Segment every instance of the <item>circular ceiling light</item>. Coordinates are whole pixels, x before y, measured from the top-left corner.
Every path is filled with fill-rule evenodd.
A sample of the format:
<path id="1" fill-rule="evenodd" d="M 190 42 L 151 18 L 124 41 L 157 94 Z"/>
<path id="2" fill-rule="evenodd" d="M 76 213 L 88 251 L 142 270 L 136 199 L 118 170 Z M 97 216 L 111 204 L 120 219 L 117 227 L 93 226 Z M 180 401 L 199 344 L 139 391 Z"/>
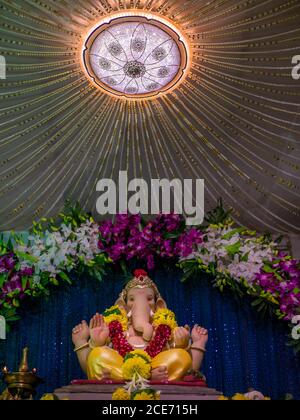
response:
<path id="1" fill-rule="evenodd" d="M 151 15 L 147 16 L 130 15 L 112 18 L 96 27 L 88 37 L 85 43 L 83 55 L 84 65 L 88 75 L 99 88 L 115 96 L 134 99 L 154 97 L 174 89 L 184 78 L 188 65 L 188 52 L 186 42 L 181 34 L 168 21 Z"/>

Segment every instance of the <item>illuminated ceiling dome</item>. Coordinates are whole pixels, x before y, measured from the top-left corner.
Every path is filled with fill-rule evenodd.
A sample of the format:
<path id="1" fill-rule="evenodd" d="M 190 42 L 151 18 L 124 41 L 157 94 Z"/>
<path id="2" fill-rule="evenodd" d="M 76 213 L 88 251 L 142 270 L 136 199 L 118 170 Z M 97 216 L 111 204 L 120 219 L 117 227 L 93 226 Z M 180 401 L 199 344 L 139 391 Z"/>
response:
<path id="1" fill-rule="evenodd" d="M 160 20 L 139 16 L 127 16 L 119 18 L 113 18 L 107 23 L 100 24 L 86 40 L 84 55 L 84 64 L 89 76 L 99 87 L 112 94 L 119 96 L 125 96 L 129 98 L 144 98 L 166 92 L 175 87 L 182 79 L 187 68 L 187 50 L 180 34 Z"/>
<path id="2" fill-rule="evenodd" d="M 0 229 L 24 230 L 32 225 L 32 219 L 54 216 L 60 212 L 67 198 L 74 202 L 79 201 L 83 208 L 96 216 L 97 184 L 100 179 L 113 179 L 117 184 L 120 169 L 127 170 L 129 179 L 144 179 L 150 185 L 152 179 L 206 179 L 205 211 L 214 208 L 219 197 L 223 197 L 225 207 L 233 209 L 232 217 L 241 225 L 264 232 L 300 234 L 300 81 L 292 78 L 292 61 L 300 52 L 300 0 L 249 1 L 223 0 L 87 0 L 83 1 L 65 0 L 61 1 L 0 1 L 1 53 L 7 60 L 7 79 L 0 82 Z M 123 94 L 106 85 L 94 82 L 83 64 L 84 51 L 88 39 L 102 26 L 110 30 L 116 22 L 114 18 L 143 16 L 150 16 L 152 20 L 142 22 L 160 28 L 171 37 L 187 56 L 187 68 L 175 87 L 149 100 L 123 100 Z M 144 71 L 142 66 L 133 67 L 128 65 L 125 70 L 135 76 Z"/>

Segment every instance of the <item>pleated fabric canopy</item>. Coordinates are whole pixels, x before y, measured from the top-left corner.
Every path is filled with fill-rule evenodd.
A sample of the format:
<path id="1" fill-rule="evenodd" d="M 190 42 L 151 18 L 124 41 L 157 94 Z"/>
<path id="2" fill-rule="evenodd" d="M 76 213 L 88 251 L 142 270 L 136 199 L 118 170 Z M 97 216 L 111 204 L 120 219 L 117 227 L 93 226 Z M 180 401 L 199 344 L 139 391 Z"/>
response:
<path id="1" fill-rule="evenodd" d="M 118 179 L 120 169 L 127 171 L 129 178 L 158 179 L 206 179 L 206 210 L 212 208 L 219 197 L 223 197 L 225 205 L 234 209 L 234 217 L 240 223 L 259 230 L 300 234 L 300 80 L 292 76 L 294 57 L 300 54 L 300 0 L 95 0 L 75 1 L 0 0 L 0 54 L 5 58 L 7 78 L 0 81 L 0 230 L 29 228 L 33 219 L 58 214 L 67 198 L 79 201 L 85 209 L 95 212 L 97 181 L 104 178 Z M 176 26 L 188 40 L 191 66 L 184 81 L 168 94 L 149 100 L 132 101 L 114 97 L 98 89 L 89 79 L 82 65 L 82 49 L 91 28 L 107 15 L 134 10 L 166 18 Z"/>

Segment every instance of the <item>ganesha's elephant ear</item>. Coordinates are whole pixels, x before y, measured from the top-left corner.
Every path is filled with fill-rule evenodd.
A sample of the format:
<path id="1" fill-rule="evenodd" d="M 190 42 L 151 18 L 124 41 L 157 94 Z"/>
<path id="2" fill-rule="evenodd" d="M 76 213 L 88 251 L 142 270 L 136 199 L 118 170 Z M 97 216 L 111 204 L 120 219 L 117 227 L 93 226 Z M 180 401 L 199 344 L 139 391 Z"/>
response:
<path id="1" fill-rule="evenodd" d="M 116 301 L 115 306 L 119 306 L 119 308 L 127 312 L 126 303 L 124 300 L 125 299 L 120 298 Z"/>
<path id="2" fill-rule="evenodd" d="M 167 305 L 165 301 L 160 297 L 157 299 L 156 306 L 156 310 L 161 309 L 167 309 Z"/>

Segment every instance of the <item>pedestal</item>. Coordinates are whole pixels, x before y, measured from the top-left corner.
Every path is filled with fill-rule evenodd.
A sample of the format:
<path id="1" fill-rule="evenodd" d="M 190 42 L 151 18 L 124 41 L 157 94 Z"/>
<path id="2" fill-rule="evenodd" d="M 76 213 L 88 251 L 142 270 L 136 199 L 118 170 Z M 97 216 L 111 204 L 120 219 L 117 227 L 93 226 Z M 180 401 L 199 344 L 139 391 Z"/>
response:
<path id="1" fill-rule="evenodd" d="M 75 382 L 68 386 L 55 390 L 54 394 L 61 400 L 63 399 L 76 400 L 87 400 L 110 401 L 112 400 L 112 395 L 117 388 L 125 384 L 99 383 L 94 382 L 92 383 L 82 381 L 78 382 Z M 190 384 L 183 385 L 182 383 L 173 383 L 175 382 L 167 384 L 152 384 L 151 388 L 161 392 L 161 401 L 183 401 L 216 400 L 221 396 L 221 393 L 209 388 L 204 385 Z"/>

